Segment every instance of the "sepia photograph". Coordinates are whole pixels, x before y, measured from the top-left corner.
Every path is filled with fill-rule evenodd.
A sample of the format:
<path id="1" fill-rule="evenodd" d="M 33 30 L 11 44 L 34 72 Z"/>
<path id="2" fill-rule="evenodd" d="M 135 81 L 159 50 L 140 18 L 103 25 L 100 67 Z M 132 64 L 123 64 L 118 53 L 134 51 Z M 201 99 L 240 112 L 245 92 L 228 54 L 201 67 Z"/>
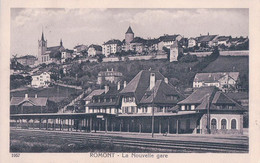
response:
<path id="1" fill-rule="evenodd" d="M 249 153 L 249 17 L 249 8 L 112 8 L 10 8 L 10 15 L 10 126 L 10 145 L 9 152 L 14 153 L 90 153 L 90 157 L 111 157 L 115 153 L 132 153 L 130 157 L 155 157 L 154 153 Z M 167 155 L 158 155 L 158 157 L 167 157 Z"/>

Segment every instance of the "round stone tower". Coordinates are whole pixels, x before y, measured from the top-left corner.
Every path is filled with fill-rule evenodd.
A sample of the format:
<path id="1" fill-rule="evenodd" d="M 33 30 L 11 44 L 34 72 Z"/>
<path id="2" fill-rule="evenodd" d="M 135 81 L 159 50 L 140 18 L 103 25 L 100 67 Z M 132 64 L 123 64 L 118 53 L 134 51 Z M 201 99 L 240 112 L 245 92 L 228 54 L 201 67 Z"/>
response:
<path id="1" fill-rule="evenodd" d="M 130 43 L 134 38 L 134 34 L 130 26 L 129 27 L 126 33 L 125 34 L 125 42 L 126 44 L 130 44 Z"/>

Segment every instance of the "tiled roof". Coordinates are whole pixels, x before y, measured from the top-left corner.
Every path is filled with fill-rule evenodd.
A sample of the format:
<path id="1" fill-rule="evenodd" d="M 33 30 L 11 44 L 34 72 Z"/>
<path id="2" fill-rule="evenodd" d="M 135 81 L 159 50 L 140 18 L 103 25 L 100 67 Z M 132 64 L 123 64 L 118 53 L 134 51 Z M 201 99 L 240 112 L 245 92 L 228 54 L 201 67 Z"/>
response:
<path id="1" fill-rule="evenodd" d="M 119 100 L 119 92 L 122 90 L 117 90 L 117 87 L 110 87 L 108 91 L 108 92 L 105 93 L 105 90 L 100 90 L 95 93 L 95 95 L 92 95 L 91 99 L 96 98 L 108 98 L 112 97 L 116 99 L 114 101 L 104 102 L 106 101 L 102 102 L 91 102 L 86 106 L 94 107 L 111 106 L 118 106 L 120 101 Z M 90 98 L 89 96 L 88 100 Z"/>
<path id="2" fill-rule="evenodd" d="M 151 90 L 149 90 L 149 87 L 142 98 L 140 102 L 140 104 L 149 104 L 153 103 L 158 104 L 177 104 L 178 101 L 183 99 L 183 98 L 180 94 L 180 93 L 176 91 L 176 89 L 169 84 L 166 83 L 162 80 L 157 80 L 153 89 Z M 179 98 L 177 99 L 170 99 L 169 96 L 175 96 Z"/>
<path id="3" fill-rule="evenodd" d="M 34 98 L 30 97 L 27 98 L 27 99 L 24 97 L 12 97 L 11 100 L 10 105 L 18 106 L 26 102 L 28 102 L 32 104 L 32 105 L 39 106 L 46 106 L 47 104 L 47 98 L 43 97 Z"/>
<path id="4" fill-rule="evenodd" d="M 159 39 L 161 41 L 167 42 L 168 41 L 175 41 L 178 36 L 181 36 L 179 35 L 163 35 L 165 36 L 160 36 Z"/>
<path id="5" fill-rule="evenodd" d="M 134 94 L 136 98 L 137 103 L 139 103 L 146 91 L 149 86 L 150 82 L 150 73 L 155 73 L 155 80 L 164 80 L 164 76 L 158 71 L 155 71 L 143 70 L 139 72 L 126 86 L 120 93 L 121 94 L 132 94 L 130 95 Z"/>
<path id="6" fill-rule="evenodd" d="M 129 33 L 134 34 L 130 26 L 129 27 L 126 33 L 126 34 Z"/>
<path id="7" fill-rule="evenodd" d="M 122 45 L 122 42 L 121 41 L 116 39 L 111 39 L 113 40 L 110 40 L 103 44 L 105 45 L 109 44 L 113 44 Z"/>
<path id="8" fill-rule="evenodd" d="M 226 104 L 233 104 L 234 102 L 234 100 L 230 99 L 228 96 L 221 92 L 216 92 L 216 93 L 212 101 L 212 103 L 217 104 L 217 103 Z"/>
<path id="9" fill-rule="evenodd" d="M 47 47 L 47 51 L 57 51 L 62 47 L 60 46 L 55 46 L 51 47 Z"/>
<path id="10" fill-rule="evenodd" d="M 130 42 L 133 43 L 141 43 L 145 44 L 146 42 L 146 40 L 142 38 L 138 37 L 136 37 Z"/>
<path id="11" fill-rule="evenodd" d="M 194 82 L 215 82 L 217 81 L 226 75 L 230 75 L 228 76 L 230 77 L 236 81 L 237 81 L 239 76 L 239 72 L 220 72 L 216 73 L 197 73 L 194 78 Z"/>
<path id="12" fill-rule="evenodd" d="M 218 90 L 217 89 L 216 87 L 202 87 L 198 89 L 193 92 L 192 94 L 182 101 L 177 104 L 198 104 L 202 103 L 202 102 L 204 99 L 205 98 L 209 96 L 207 95 L 211 95 Z"/>
<path id="13" fill-rule="evenodd" d="M 219 36 L 218 38 L 217 36 L 217 41 L 228 41 L 232 38 L 229 36 Z"/>
<path id="14" fill-rule="evenodd" d="M 147 41 L 146 39 L 146 43 L 149 47 L 150 46 L 154 44 L 157 44 L 161 41 L 158 39 L 148 39 Z"/>
<path id="15" fill-rule="evenodd" d="M 198 42 L 207 42 L 211 41 L 215 38 L 216 38 L 217 35 L 202 35 L 204 36 L 197 37 Z"/>
<path id="16" fill-rule="evenodd" d="M 93 90 L 88 96 L 83 99 L 86 100 L 91 100 L 93 96 L 100 95 L 103 93 L 104 93 L 105 90 L 103 89 L 99 89 L 97 90 Z"/>
<path id="17" fill-rule="evenodd" d="M 226 105 L 228 104 L 233 106 L 233 110 L 243 110 L 245 109 L 234 100 L 230 97 L 225 94 L 224 92 L 220 91 L 215 87 L 201 87 L 195 91 L 189 96 L 184 100 L 178 103 L 179 105 L 188 104 L 195 104 L 197 105 L 195 109 L 198 110 L 202 110 L 207 109 L 209 103 L 210 107 L 210 109 L 216 109 L 218 105 Z"/>
<path id="18" fill-rule="evenodd" d="M 89 48 L 93 48 L 97 51 L 102 51 L 102 46 L 99 45 L 95 45 L 93 44 L 89 46 Z"/>
<path id="19" fill-rule="evenodd" d="M 236 100 L 250 99 L 249 98 L 249 96 L 248 92 L 227 92 L 229 93 L 225 93 L 230 97 L 231 97 Z"/>
<path id="20" fill-rule="evenodd" d="M 22 56 L 18 58 L 15 58 L 19 60 L 20 59 L 36 59 L 36 57 L 32 55 L 24 55 L 26 56 Z"/>

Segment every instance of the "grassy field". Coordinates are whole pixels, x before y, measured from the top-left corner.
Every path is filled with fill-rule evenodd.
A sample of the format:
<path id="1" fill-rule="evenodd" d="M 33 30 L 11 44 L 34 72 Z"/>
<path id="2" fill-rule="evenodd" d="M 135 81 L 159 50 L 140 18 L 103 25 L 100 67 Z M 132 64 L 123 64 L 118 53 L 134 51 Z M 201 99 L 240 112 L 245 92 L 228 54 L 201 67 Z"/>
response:
<path id="1" fill-rule="evenodd" d="M 203 71 L 204 72 L 224 72 L 233 71 L 240 72 L 241 77 L 242 76 L 244 75 L 248 75 L 249 69 L 249 57 L 245 56 L 219 56 L 218 59 L 217 59 L 208 65 Z"/>
<path id="2" fill-rule="evenodd" d="M 52 138 L 50 139 L 45 137 L 41 137 L 23 136 L 12 133 L 10 135 L 10 152 L 17 152 L 21 153 L 25 152 L 28 153 L 33 152 L 31 153 L 48 152 L 119 152 L 117 151 L 124 152 L 144 152 L 142 149 L 133 148 L 121 146 L 115 146 L 112 141 L 108 143 L 101 142 L 100 140 L 94 140 L 86 139 L 81 142 L 76 143 L 68 142 L 67 140 L 61 139 L 56 139 Z M 153 150 L 145 149 L 147 150 L 145 152 L 156 152 Z"/>

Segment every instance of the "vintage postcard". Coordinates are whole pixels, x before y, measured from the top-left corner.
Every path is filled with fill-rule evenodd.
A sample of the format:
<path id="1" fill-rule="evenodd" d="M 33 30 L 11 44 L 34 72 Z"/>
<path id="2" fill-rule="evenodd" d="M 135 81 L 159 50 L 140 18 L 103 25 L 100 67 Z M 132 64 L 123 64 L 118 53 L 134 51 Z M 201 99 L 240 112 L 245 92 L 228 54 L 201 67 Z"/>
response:
<path id="1" fill-rule="evenodd" d="M 8 137 L 2 158 L 8 162 L 83 162 L 138 161 L 143 162 L 154 161 L 198 162 L 212 158 L 212 162 L 259 162 L 260 158 L 256 155 L 259 143 L 259 117 L 257 113 L 257 80 L 259 76 L 256 59 L 255 47 L 259 38 L 259 16 L 256 12 L 259 2 L 253 7 L 254 2 L 223 6 L 217 5 L 213 8 L 205 4 L 197 7 L 185 6 L 176 7 L 169 2 L 169 6 L 155 3 L 145 5 L 121 3 L 114 6 L 85 2 L 79 8 L 79 3 L 56 5 L 41 3 L 37 5 L 24 5 L 10 3 L 7 11 L 3 11 L 1 16 L 8 14 L 8 24 L 1 32 L 5 36 L 4 30 L 9 33 L 10 49 L 3 51 L 5 59 L 1 61 L 3 68 L 2 87 L 6 89 L 6 97 L 2 98 L 5 112 L 3 130 Z M 2 48 L 6 46 L 2 39 Z"/>

